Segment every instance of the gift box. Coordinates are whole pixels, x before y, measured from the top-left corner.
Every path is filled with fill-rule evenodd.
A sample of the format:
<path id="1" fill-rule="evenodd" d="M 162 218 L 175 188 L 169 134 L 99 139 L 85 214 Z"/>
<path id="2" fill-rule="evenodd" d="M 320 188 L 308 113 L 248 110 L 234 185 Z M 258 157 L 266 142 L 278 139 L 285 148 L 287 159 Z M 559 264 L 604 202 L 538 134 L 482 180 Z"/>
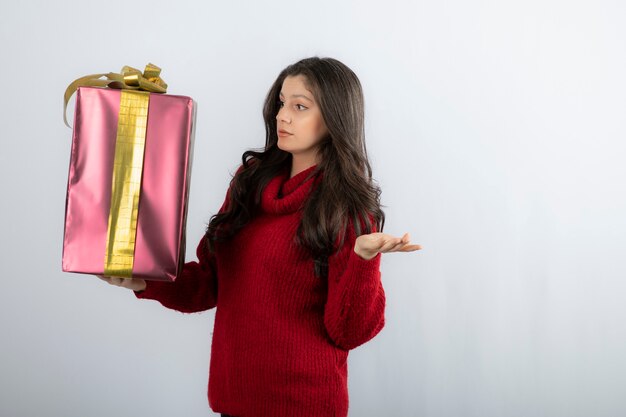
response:
<path id="1" fill-rule="evenodd" d="M 196 103 L 190 97 L 164 94 L 134 89 L 117 89 L 106 87 L 81 86 L 77 88 L 66 202 L 62 265 L 63 271 L 89 274 L 174 282 L 184 264 L 187 205 L 193 153 Z"/>

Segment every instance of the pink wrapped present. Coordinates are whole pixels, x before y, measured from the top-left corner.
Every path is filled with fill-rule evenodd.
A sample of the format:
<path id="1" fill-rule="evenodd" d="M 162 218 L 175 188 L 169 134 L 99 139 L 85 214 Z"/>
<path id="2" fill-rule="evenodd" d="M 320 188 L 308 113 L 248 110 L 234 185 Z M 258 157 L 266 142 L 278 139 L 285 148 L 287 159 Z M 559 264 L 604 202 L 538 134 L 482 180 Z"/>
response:
<path id="1" fill-rule="evenodd" d="M 100 275 L 143 278 L 149 280 L 174 281 L 184 265 L 186 218 L 191 169 L 196 103 L 189 97 L 130 90 L 83 86 L 77 89 L 72 145 L 67 192 L 62 271 Z"/>

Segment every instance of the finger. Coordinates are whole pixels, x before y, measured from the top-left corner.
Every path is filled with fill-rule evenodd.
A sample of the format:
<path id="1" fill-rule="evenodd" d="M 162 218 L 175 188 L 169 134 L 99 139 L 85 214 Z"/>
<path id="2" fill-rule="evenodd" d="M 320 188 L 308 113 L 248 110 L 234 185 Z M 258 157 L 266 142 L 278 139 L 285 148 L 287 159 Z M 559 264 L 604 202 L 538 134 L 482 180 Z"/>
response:
<path id="1" fill-rule="evenodd" d="M 400 242 L 400 243 L 396 245 L 389 250 L 389 252 L 404 251 L 406 247 L 413 246 L 408 242 Z"/>
<path id="2" fill-rule="evenodd" d="M 402 243 L 400 238 L 393 238 L 388 240 L 380 247 L 378 251 L 381 252 L 387 252 L 391 249 L 397 245 Z"/>
<path id="3" fill-rule="evenodd" d="M 129 279 L 120 278 L 120 281 L 119 286 L 125 288 L 129 287 L 128 286 L 131 282 L 131 280 Z"/>
<path id="4" fill-rule="evenodd" d="M 125 288 L 129 288 L 133 283 L 133 279 L 131 278 L 124 278 L 120 277 L 119 280 L 119 286 Z"/>
<path id="5" fill-rule="evenodd" d="M 407 245 L 408 244 L 402 241 L 399 241 L 394 245 L 390 247 L 385 251 L 388 252 L 392 252 L 400 250 L 403 247 Z"/>
<path id="6" fill-rule="evenodd" d="M 123 287 L 125 282 L 125 279 L 120 277 L 115 277 L 115 282 L 117 286 Z"/>
<path id="7" fill-rule="evenodd" d="M 104 281 L 111 285 L 117 285 L 116 280 L 115 282 L 115 277 L 105 276 L 97 276 L 100 278 Z"/>
<path id="8" fill-rule="evenodd" d="M 122 286 L 125 288 L 129 288 L 132 289 L 136 287 L 137 285 L 137 280 L 133 279 L 124 279 L 121 285 Z"/>
<path id="9" fill-rule="evenodd" d="M 396 239 L 397 239 L 399 243 L 403 243 L 406 244 L 410 242 L 410 237 L 409 233 L 405 233 L 405 234 L 398 238 L 393 238 Z"/>
<path id="10" fill-rule="evenodd" d="M 386 251 L 387 253 L 390 252 L 410 252 L 422 249 L 422 247 L 421 246 L 416 244 L 401 243 Z"/>
<path id="11" fill-rule="evenodd" d="M 411 245 L 408 245 L 400 249 L 400 251 L 405 252 L 410 252 L 418 250 L 420 250 L 423 248 L 419 245 L 415 244 Z"/>

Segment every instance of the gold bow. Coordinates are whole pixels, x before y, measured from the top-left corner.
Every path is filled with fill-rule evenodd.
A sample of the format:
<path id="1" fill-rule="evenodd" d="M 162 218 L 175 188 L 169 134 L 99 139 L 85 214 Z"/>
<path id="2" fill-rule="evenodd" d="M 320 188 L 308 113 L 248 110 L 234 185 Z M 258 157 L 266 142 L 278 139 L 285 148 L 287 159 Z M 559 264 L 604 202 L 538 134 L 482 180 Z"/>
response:
<path id="1" fill-rule="evenodd" d="M 167 89 L 167 84 L 160 77 L 161 69 L 154 64 L 148 63 L 143 73 L 139 70 L 128 66 L 124 66 L 120 73 L 105 73 L 88 75 L 75 80 L 67 88 L 64 95 L 64 104 L 63 115 L 64 123 L 70 128 L 66 116 L 66 109 L 70 98 L 77 89 L 81 86 L 85 86 L 108 87 L 118 89 L 125 89 L 140 90 L 158 93 L 165 93 Z M 101 79 L 101 77 L 106 77 L 106 79 Z"/>

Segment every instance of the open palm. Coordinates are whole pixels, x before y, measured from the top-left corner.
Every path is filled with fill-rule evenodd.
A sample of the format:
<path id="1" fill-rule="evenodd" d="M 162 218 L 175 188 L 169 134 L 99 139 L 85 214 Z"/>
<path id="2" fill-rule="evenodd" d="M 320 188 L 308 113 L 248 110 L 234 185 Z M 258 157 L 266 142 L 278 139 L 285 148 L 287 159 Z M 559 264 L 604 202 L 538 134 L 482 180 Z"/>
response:
<path id="1" fill-rule="evenodd" d="M 370 259 L 374 257 L 379 253 L 396 252 L 410 252 L 422 249 L 420 245 L 410 243 L 410 238 L 408 233 L 406 233 L 401 237 L 396 237 L 388 234 L 377 232 L 376 233 L 366 234 L 360 236 L 356 239 L 354 251 L 360 256 L 365 259 Z"/>

